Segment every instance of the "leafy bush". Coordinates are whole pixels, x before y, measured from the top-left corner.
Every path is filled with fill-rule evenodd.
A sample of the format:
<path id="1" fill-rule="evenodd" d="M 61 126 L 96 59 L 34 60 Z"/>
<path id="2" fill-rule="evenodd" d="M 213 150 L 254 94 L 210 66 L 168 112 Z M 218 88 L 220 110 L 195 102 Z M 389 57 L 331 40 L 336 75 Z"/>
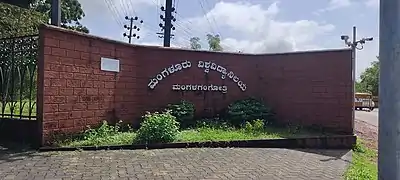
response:
<path id="1" fill-rule="evenodd" d="M 176 117 L 172 115 L 169 110 L 161 114 L 157 112 L 153 113 L 148 113 L 144 116 L 144 120 L 141 124 L 141 126 L 137 132 L 136 141 L 139 143 L 162 143 L 173 142 L 176 138 L 179 132 L 179 124 L 176 120 Z"/>
<path id="2" fill-rule="evenodd" d="M 195 107 L 193 103 L 183 100 L 178 103 L 174 104 L 169 104 L 167 107 L 168 110 L 170 110 L 172 115 L 176 117 L 182 128 L 188 127 L 193 125 L 195 124 L 194 117 L 195 111 Z"/>
<path id="3" fill-rule="evenodd" d="M 264 129 L 265 125 L 264 120 L 258 119 L 257 120 L 249 121 L 247 121 L 244 128 L 245 130 L 245 132 L 255 134 L 260 134 L 264 132 Z"/>
<path id="4" fill-rule="evenodd" d="M 227 115 L 228 115 L 228 119 L 231 124 L 236 126 L 245 125 L 247 121 L 250 121 L 256 119 L 262 119 L 266 121 L 266 123 L 271 123 L 273 120 L 273 114 L 271 110 L 271 109 L 266 106 L 260 101 L 256 99 L 252 98 L 248 98 L 250 99 L 240 100 L 234 102 L 228 106 L 228 110 Z"/>

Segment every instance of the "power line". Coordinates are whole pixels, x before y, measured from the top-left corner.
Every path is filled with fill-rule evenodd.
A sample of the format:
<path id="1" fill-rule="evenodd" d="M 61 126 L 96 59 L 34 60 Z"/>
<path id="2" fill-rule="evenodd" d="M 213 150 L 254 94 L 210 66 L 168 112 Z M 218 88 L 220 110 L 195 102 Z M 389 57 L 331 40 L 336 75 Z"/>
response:
<path id="1" fill-rule="evenodd" d="M 118 2 L 122 3 L 122 4 L 120 8 L 121 9 L 123 14 L 125 15 L 129 14 L 130 10 L 129 12 L 129 4 L 126 3 L 125 0 L 121 0 Z"/>
<path id="2" fill-rule="evenodd" d="M 126 2 L 126 0 L 122 0 L 121 3 L 122 9 L 121 7 L 119 12 L 118 9 L 113 3 L 112 0 L 104 0 L 106 3 L 107 8 L 110 10 L 114 20 L 116 21 L 119 26 L 124 26 L 124 22 L 120 20 L 123 19 L 124 15 L 121 15 L 120 11 L 121 12 L 127 16 L 138 16 L 138 14 L 135 10 L 132 1 L 130 1 Z M 147 29 L 153 31 L 158 31 L 153 29 L 157 29 L 144 23 L 141 23 L 136 27 L 141 28 L 141 26 L 145 26 L 146 28 Z M 129 35 L 125 36 L 128 37 Z M 152 0 L 154 1 L 156 0 Z"/>
<path id="3" fill-rule="evenodd" d="M 192 29 L 191 31 L 191 29 L 184 26 L 183 24 L 179 23 L 179 21 L 175 21 L 177 22 L 175 23 L 177 27 L 181 30 L 182 30 L 183 35 L 187 38 L 189 39 L 193 37 L 193 34 L 191 34 Z"/>
<path id="4" fill-rule="evenodd" d="M 211 19 L 213 22 L 217 31 L 217 32 L 220 36 L 222 39 L 222 35 L 220 31 L 219 30 L 218 25 L 215 18 L 212 14 L 210 14 L 211 18 Z M 207 0 L 204 0 L 204 1 L 207 6 L 211 10 L 212 7 L 210 6 Z M 207 17 L 209 14 L 210 13 L 207 13 Z"/>
<path id="5" fill-rule="evenodd" d="M 174 0 L 174 6 L 176 11 L 174 12 L 177 13 L 178 11 L 179 0 Z"/>
<path id="6" fill-rule="evenodd" d="M 196 28 L 190 28 L 190 26 L 195 26 L 195 25 L 192 21 L 188 20 L 186 21 L 189 25 L 186 24 L 178 19 L 176 23 L 178 27 L 178 25 L 185 28 L 182 28 L 183 31 L 186 31 L 189 36 L 189 39 L 193 37 L 193 35 L 189 32 L 194 32 L 203 36 L 204 36 L 208 33 L 206 32 L 204 32 Z M 228 48 L 233 50 L 232 46 L 225 43 L 221 41 L 220 40 L 220 44 Z M 181 13 L 176 13 L 178 17 L 179 17 L 183 19 L 183 16 L 179 14 Z M 220 37 L 222 41 L 222 37 L 220 35 Z M 180 25 L 179 23 L 180 21 Z"/>
<path id="7" fill-rule="evenodd" d="M 176 22 L 177 27 L 179 27 L 183 32 L 186 36 L 186 38 L 188 38 L 189 43 L 190 41 L 190 40 L 192 37 L 191 31 L 192 31 L 191 29 L 183 25 L 183 23 L 181 24 L 180 25 L 178 19 Z M 181 16 L 178 13 L 177 7 L 179 4 L 179 0 L 174 0 L 173 4 L 174 2 L 173 8 L 174 6 L 175 10 L 174 12 L 177 16 Z"/>
<path id="8" fill-rule="evenodd" d="M 214 28 L 213 28 L 211 23 L 208 17 L 208 15 L 205 11 L 204 7 L 201 0 L 198 0 L 199 3 L 205 17 L 207 21 L 210 26 L 211 30 L 213 33 L 214 34 L 216 34 Z"/>
<path id="9" fill-rule="evenodd" d="M 191 28 L 190 25 L 195 26 L 195 25 L 192 21 L 188 20 L 186 22 L 190 24 L 188 26 L 185 22 L 178 20 L 180 19 L 177 19 L 176 24 L 181 27 L 183 27 L 182 30 L 186 32 L 190 38 L 189 39 L 192 37 L 193 37 L 193 32 L 194 32 L 198 34 L 202 34 L 202 36 L 205 32 L 202 31 L 196 28 Z M 182 18 L 183 20 L 183 16 L 178 13 L 176 13 L 178 17 Z"/>
<path id="10" fill-rule="evenodd" d="M 118 25 L 122 26 L 123 24 L 120 19 L 122 18 L 119 15 L 118 17 L 118 12 L 115 7 L 111 1 L 112 0 L 104 0 L 104 2 L 105 2 L 108 9 L 110 10 L 113 17 L 113 18 Z"/>
<path id="11" fill-rule="evenodd" d="M 185 21 L 188 23 L 183 23 L 179 24 L 179 20 L 177 20 L 176 25 L 181 27 L 185 27 L 181 30 L 190 37 L 187 39 L 189 39 L 193 37 L 192 33 L 193 31 L 199 34 L 202 34 L 202 36 L 209 33 L 201 31 L 199 29 L 195 28 L 190 28 L 191 24 L 192 26 L 196 25 L 191 21 L 189 20 Z M 210 26 L 212 32 L 210 33 L 212 34 L 216 34 L 212 24 L 206 13 L 203 5 L 200 0 L 199 1 L 200 5 L 202 8 L 204 14 L 207 21 Z M 234 49 L 229 45 L 221 41 L 220 44 L 230 49 Z M 175 14 L 182 19 L 184 19 L 184 17 L 178 12 L 177 11 L 175 6 Z M 223 37 L 219 31 L 218 34 L 221 40 Z M 216 24 L 216 21 L 214 17 L 212 15 L 211 18 L 213 18 L 214 23 Z M 177 6 L 178 2 L 176 5 Z M 177 1 L 179 0 L 175 0 Z"/>

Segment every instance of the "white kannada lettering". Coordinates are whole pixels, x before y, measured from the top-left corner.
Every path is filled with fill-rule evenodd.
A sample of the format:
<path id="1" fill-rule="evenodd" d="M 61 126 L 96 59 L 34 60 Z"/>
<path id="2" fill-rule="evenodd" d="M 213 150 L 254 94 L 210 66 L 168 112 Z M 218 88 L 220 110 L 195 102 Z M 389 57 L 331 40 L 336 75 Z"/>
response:
<path id="1" fill-rule="evenodd" d="M 217 85 L 211 84 L 207 85 L 195 84 L 176 84 L 172 85 L 172 90 L 177 91 L 218 91 L 225 94 L 226 92 L 227 94 L 228 89 L 226 85 Z"/>
<path id="2" fill-rule="evenodd" d="M 192 65 L 190 61 L 187 60 L 177 64 L 173 64 L 168 67 L 163 69 L 160 73 L 156 74 L 153 78 L 151 78 L 148 84 L 148 86 L 150 89 L 154 89 L 157 85 L 161 81 L 172 74 L 180 71 L 191 67 Z"/>
<path id="3" fill-rule="evenodd" d="M 226 76 L 233 81 L 242 91 L 246 91 L 247 88 L 245 83 L 243 83 L 237 75 L 233 72 L 228 70 L 224 67 L 213 62 L 207 61 L 198 61 L 197 67 L 203 69 L 205 73 L 209 73 L 211 69 L 212 70 L 217 72 L 221 74 L 221 79 L 226 79 Z M 190 61 L 186 60 L 179 63 L 170 65 L 169 67 L 165 68 L 159 73 L 149 80 L 148 87 L 153 90 L 160 82 L 172 74 L 181 71 L 185 69 L 191 68 L 192 64 Z M 174 90 L 183 90 L 188 91 L 186 90 L 203 91 L 227 91 L 227 86 L 201 85 L 187 85 L 181 86 L 176 84 L 171 88 Z"/>
<path id="4" fill-rule="evenodd" d="M 206 73 L 209 73 L 210 71 L 211 70 L 219 72 L 221 75 L 221 79 L 225 79 L 227 77 L 237 84 L 239 88 L 243 91 L 246 91 L 247 88 L 245 84 L 241 81 L 239 77 L 234 74 L 235 73 L 231 71 L 230 70 L 228 74 L 228 70 L 224 67 L 215 63 L 208 61 L 198 61 L 198 68 L 204 69 L 205 74 Z"/>

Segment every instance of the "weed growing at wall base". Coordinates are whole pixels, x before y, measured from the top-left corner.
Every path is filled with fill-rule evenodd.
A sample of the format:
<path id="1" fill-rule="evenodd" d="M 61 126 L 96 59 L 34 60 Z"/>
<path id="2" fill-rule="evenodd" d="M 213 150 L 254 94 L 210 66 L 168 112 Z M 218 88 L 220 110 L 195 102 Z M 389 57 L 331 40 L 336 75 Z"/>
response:
<path id="1" fill-rule="evenodd" d="M 92 128 L 88 126 L 88 129 L 81 134 L 82 135 L 77 135 L 70 138 L 61 139 L 57 139 L 55 143 L 59 146 L 69 146 L 73 147 L 80 146 L 92 146 L 115 145 L 120 145 L 131 144 L 132 140 L 136 135 L 130 126 L 124 127 L 122 125 L 122 121 L 119 121 L 115 126 L 109 125 L 106 121 L 102 121 L 104 122 L 97 128 Z"/>
<path id="2" fill-rule="evenodd" d="M 256 119 L 258 120 L 250 121 L 246 122 L 245 126 L 244 128 L 247 133 L 259 134 L 264 132 L 265 124 L 264 120 Z"/>
<path id="3" fill-rule="evenodd" d="M 184 100 L 177 104 L 169 105 L 169 109 L 164 112 L 147 113 L 143 116 L 143 120 L 140 127 L 137 132 L 130 131 L 126 132 L 120 131 L 119 123 L 115 126 L 111 126 L 104 122 L 99 128 L 86 130 L 84 134 L 84 139 L 78 139 L 67 141 L 61 145 L 66 146 L 93 145 L 93 146 L 104 145 L 105 141 L 109 143 L 108 145 L 133 144 L 131 143 L 140 144 L 165 143 L 176 142 L 193 142 L 216 141 L 226 141 L 243 140 L 266 139 L 289 138 L 294 137 L 312 135 L 320 135 L 299 129 L 294 133 L 287 128 L 278 128 L 268 123 L 271 119 L 265 120 L 261 118 L 249 119 L 252 117 L 271 117 L 272 113 L 268 108 L 259 101 L 251 99 L 235 102 L 228 108 L 231 116 L 236 119 L 235 121 L 223 120 L 219 118 L 213 118 L 194 121 L 194 105 Z M 176 121 L 178 116 L 181 120 L 192 121 L 196 124 L 195 128 L 179 131 L 179 122 Z M 240 125 L 235 123 L 241 118 L 245 118 L 245 124 Z M 131 141 L 126 139 L 131 137 Z"/>

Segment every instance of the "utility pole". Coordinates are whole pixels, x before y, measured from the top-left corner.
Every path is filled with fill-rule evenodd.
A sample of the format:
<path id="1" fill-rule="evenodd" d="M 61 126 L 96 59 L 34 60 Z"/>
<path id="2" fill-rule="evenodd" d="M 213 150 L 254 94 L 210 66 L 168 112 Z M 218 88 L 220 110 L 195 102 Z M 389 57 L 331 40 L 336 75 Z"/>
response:
<path id="1" fill-rule="evenodd" d="M 357 41 L 357 31 L 356 26 L 353 26 L 352 39 L 351 43 L 349 40 L 349 36 L 345 35 L 342 35 L 341 38 L 345 43 L 345 45 L 346 45 L 352 49 L 352 66 L 352 86 L 353 92 L 352 97 L 353 101 L 352 108 L 353 106 L 352 117 L 352 124 L 354 130 L 355 111 L 355 95 L 356 91 L 355 87 L 356 79 L 356 71 L 355 73 L 356 67 L 356 51 L 358 50 L 362 50 L 364 46 L 363 46 L 367 41 L 371 41 L 374 39 L 371 37 L 367 38 L 363 38 Z M 359 44 L 360 46 L 360 47 L 358 46 Z"/>
<path id="2" fill-rule="evenodd" d="M 171 34 L 171 29 L 175 31 L 175 27 L 173 26 L 171 21 L 176 21 L 176 19 L 172 14 L 175 10 L 174 6 L 173 8 L 172 5 L 172 0 L 166 0 L 165 7 L 161 7 L 161 10 L 165 12 L 165 17 L 162 15 L 160 15 L 160 19 L 162 19 L 165 23 L 165 25 L 164 26 L 161 22 L 159 25 L 162 31 L 164 31 L 163 35 L 158 37 L 162 38 L 160 37 L 164 38 L 164 47 L 170 47 L 170 43 L 171 39 L 173 36 L 173 34 Z M 161 33 L 157 33 L 155 34 L 161 35 Z"/>
<path id="3" fill-rule="evenodd" d="M 133 17 L 130 17 L 130 18 L 127 16 L 126 15 L 125 19 L 130 21 L 130 25 L 128 26 L 129 25 L 124 25 L 124 28 L 128 30 L 129 30 L 129 35 L 128 35 L 125 33 L 123 33 L 123 34 L 124 37 L 128 37 L 129 43 L 131 43 L 131 41 L 132 37 L 136 37 L 138 39 L 141 37 L 135 33 L 132 32 L 134 28 L 138 33 L 140 30 L 140 28 L 133 24 L 133 22 L 139 20 L 137 16 Z M 141 25 L 143 22 L 143 20 L 140 20 Z"/>
<path id="4" fill-rule="evenodd" d="M 51 9 L 51 25 L 58 26 L 62 25 L 61 24 L 61 0 L 52 0 Z"/>
<path id="5" fill-rule="evenodd" d="M 399 24 L 400 18 L 400 0 L 380 0 L 380 4 L 379 41 L 379 59 L 380 63 L 379 92 L 379 118 L 378 151 L 378 180 L 400 180 L 400 79 L 400 28 Z"/>

